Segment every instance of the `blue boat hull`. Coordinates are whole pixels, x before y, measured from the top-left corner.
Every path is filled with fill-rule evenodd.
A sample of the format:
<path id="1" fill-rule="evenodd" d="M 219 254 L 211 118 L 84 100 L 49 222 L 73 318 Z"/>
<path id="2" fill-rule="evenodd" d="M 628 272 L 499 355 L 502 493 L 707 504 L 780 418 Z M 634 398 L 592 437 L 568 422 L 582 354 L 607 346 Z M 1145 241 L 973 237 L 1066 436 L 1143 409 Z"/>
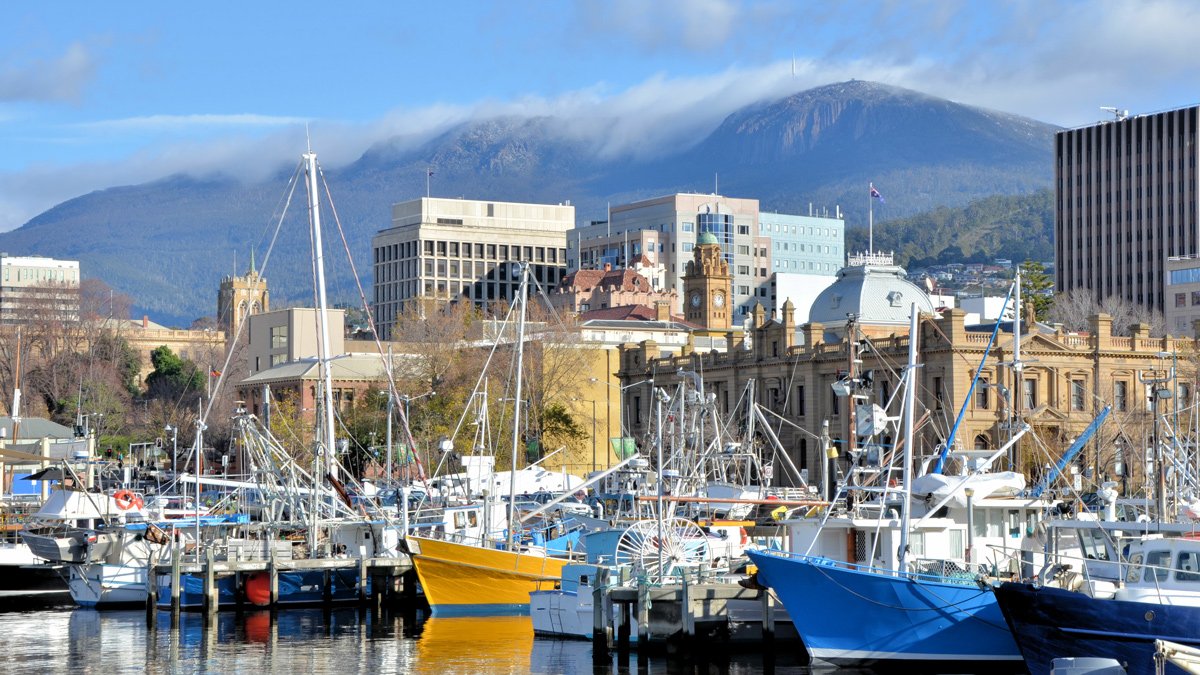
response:
<path id="1" fill-rule="evenodd" d="M 1115 659 L 1125 667 L 1129 675 L 1153 675 L 1154 671 L 1154 639 L 1162 639 L 1200 648 L 1200 608 L 1092 598 L 1081 593 L 1017 583 L 1005 583 L 994 589 L 998 602 L 1013 632 L 1021 636 L 1020 648 L 1032 675 L 1050 673 L 1055 658 L 1084 656 Z M 1166 672 L 1180 674 L 1183 670 L 1168 663 Z"/>
<path id="2" fill-rule="evenodd" d="M 981 587 L 973 581 L 950 582 L 864 571 L 837 565 L 828 559 L 808 558 L 776 551 L 746 551 L 758 568 L 758 583 L 775 590 L 791 618 L 813 663 L 862 668 L 898 668 L 911 672 L 963 672 L 963 666 L 968 663 L 971 671 L 1022 672 L 1021 656 L 990 589 Z"/>
<path id="3" fill-rule="evenodd" d="M 313 606 L 324 603 L 324 572 L 320 570 L 306 571 L 287 571 L 278 573 L 278 605 Z M 335 570 L 331 574 L 330 602 L 357 602 L 359 598 L 358 586 L 359 580 L 357 571 Z M 200 609 L 204 607 L 203 585 L 204 581 L 201 575 L 181 574 L 180 609 Z M 245 600 L 244 591 L 238 588 L 235 576 L 219 576 L 216 581 L 218 608 L 235 608 L 240 599 Z M 171 608 L 171 591 L 169 578 L 160 578 L 157 600 L 157 607 L 164 609 Z"/>

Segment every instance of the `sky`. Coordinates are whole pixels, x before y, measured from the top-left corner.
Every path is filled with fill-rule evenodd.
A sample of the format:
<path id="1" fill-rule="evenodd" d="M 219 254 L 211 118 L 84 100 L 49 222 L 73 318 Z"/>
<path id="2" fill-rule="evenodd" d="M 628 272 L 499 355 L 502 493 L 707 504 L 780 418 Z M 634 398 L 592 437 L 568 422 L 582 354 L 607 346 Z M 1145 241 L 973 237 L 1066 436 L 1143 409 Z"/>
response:
<path id="1" fill-rule="evenodd" d="M 1031 0 L 956 2 L 945 0 L 558 0 L 411 2 L 372 0 L 341 4 L 308 0 L 188 3 L 59 1 L 7 4 L 0 26 L 0 230 L 12 229 L 65 199 L 108 187 L 141 183 L 182 172 L 202 176 L 221 172 L 252 181 L 295 162 L 309 138 L 327 168 L 352 161 L 377 141 L 395 138 L 412 145 L 463 121 L 503 114 L 553 115 L 563 120 L 562 132 L 586 139 L 611 156 L 635 158 L 701 138 L 733 110 L 753 102 L 848 79 L 871 80 L 1070 127 L 1104 119 L 1103 105 L 1145 113 L 1200 103 L 1200 49 L 1195 49 L 1200 3 L 1193 0 Z"/>

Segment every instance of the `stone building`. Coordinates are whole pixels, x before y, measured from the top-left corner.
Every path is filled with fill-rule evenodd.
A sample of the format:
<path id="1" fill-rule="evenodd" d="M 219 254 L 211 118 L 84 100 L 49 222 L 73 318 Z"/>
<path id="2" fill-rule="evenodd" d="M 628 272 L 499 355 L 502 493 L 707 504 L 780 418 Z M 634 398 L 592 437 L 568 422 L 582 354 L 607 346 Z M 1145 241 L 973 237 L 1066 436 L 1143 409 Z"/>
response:
<path id="1" fill-rule="evenodd" d="M 633 435 L 641 440 L 652 432 L 651 387 L 669 387 L 699 374 L 718 414 L 729 417 L 751 378 L 757 402 L 802 429 L 784 423 L 774 429 L 796 466 L 808 472 L 810 483 L 818 482 L 823 470 L 818 437 L 826 420 L 843 471 L 856 456 L 855 412 L 846 393 L 882 407 L 888 416 L 900 416 L 900 386 L 909 344 L 907 317 L 914 302 L 920 314 L 916 452 L 918 468 L 946 444 L 961 410 L 962 418 L 950 447 L 955 452 L 998 449 L 1008 440 L 1018 418 L 1032 428 L 992 469 L 1017 468 L 1036 481 L 1107 404 L 1114 412 L 1074 463 L 1084 491 L 1104 480 L 1119 480 L 1127 494 L 1144 493 L 1155 437 L 1170 449 L 1167 414 L 1191 409 L 1195 376 L 1190 357 L 1195 348 L 1193 339 L 1149 338 L 1147 325 L 1133 326 L 1133 337 L 1113 337 L 1110 317 L 1097 314 L 1087 333 L 1072 333 L 1023 318 L 1019 368 L 1014 368 L 1013 322 L 966 326 L 962 309 L 949 309 L 938 316 L 922 290 L 905 280 L 901 268 L 880 264 L 846 268 L 814 304 L 811 321 L 796 327 L 793 308 L 786 305 L 777 316 L 756 308 L 747 349 L 742 337 L 729 332 L 730 349 L 724 353 L 686 348 L 679 354 L 667 355 L 652 341 L 623 345 L 618 376 L 625 387 L 622 403 Z M 894 437 L 879 438 L 887 452 L 896 446 Z M 1153 399 L 1146 393 L 1153 389 L 1165 390 Z M 1153 424 L 1155 400 L 1160 424 Z"/>
<path id="2" fill-rule="evenodd" d="M 222 330 L 230 341 L 237 338 L 242 323 L 251 315 L 262 313 L 270 310 L 267 280 L 257 272 L 252 254 L 249 272 L 242 276 L 226 276 L 221 281 L 218 294 L 217 313 L 217 327 Z"/>

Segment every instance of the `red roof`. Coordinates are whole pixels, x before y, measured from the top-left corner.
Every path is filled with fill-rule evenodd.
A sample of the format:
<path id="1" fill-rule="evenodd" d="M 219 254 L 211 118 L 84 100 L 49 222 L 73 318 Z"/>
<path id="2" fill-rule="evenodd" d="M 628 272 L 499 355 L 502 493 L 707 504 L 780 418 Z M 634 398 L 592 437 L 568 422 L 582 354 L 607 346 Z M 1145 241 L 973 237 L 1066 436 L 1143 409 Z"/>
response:
<path id="1" fill-rule="evenodd" d="M 578 318 L 582 322 L 596 320 L 658 321 L 655 308 L 642 305 L 626 305 L 622 306 L 591 310 L 580 313 Z M 691 328 L 699 327 L 689 323 L 681 315 L 672 315 L 669 319 L 673 322 L 685 325 Z"/>
<path id="2" fill-rule="evenodd" d="M 588 291 L 598 287 L 611 287 L 615 286 L 622 291 L 632 291 L 653 292 L 652 287 L 647 279 L 632 269 L 610 270 L 578 270 L 566 276 L 559 287 L 566 289 L 576 289 Z"/>

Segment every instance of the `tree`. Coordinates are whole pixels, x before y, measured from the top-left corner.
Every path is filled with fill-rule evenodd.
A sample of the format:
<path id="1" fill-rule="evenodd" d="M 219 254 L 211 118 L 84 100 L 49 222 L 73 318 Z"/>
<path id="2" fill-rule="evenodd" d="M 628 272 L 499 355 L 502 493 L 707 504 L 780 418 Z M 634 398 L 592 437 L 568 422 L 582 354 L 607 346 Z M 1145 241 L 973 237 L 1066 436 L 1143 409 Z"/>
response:
<path id="1" fill-rule="evenodd" d="M 1151 308 L 1138 306 L 1119 296 L 1110 296 L 1098 304 L 1091 292 L 1083 288 L 1078 288 L 1054 296 L 1052 308 L 1049 315 L 1052 320 L 1062 323 L 1068 330 L 1080 331 L 1088 328 L 1091 316 L 1101 313 L 1109 315 L 1112 321 L 1112 334 L 1116 336 L 1130 336 L 1133 325 L 1144 324 L 1150 325 L 1150 335 L 1157 337 L 1165 335 L 1166 325 L 1162 313 Z"/>
<path id="2" fill-rule="evenodd" d="M 204 392 L 206 374 L 201 372 L 194 362 L 176 356 L 169 347 L 164 345 L 157 348 L 151 352 L 151 363 L 155 369 L 146 377 L 147 395 L 152 398 L 166 398 L 182 402 L 186 398 L 194 400 Z"/>
<path id="3" fill-rule="evenodd" d="M 1046 273 L 1043 263 L 1027 259 L 1020 266 L 1022 278 L 1022 295 L 1034 308 L 1035 318 L 1040 321 L 1046 319 L 1053 302 L 1053 279 Z"/>

